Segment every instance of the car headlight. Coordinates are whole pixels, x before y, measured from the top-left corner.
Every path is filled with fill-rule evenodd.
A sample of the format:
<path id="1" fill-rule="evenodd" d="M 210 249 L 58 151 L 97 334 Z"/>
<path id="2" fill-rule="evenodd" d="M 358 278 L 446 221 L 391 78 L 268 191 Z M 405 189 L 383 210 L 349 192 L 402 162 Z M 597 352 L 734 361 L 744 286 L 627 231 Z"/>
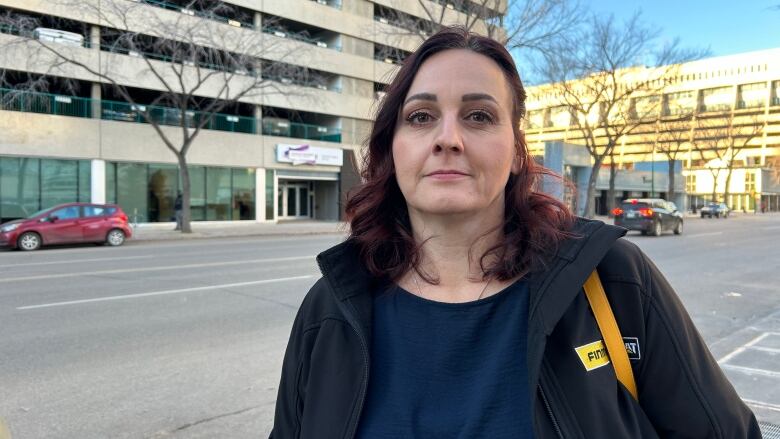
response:
<path id="1" fill-rule="evenodd" d="M 16 223 L 14 224 L 12 224 L 0 227 L 0 232 L 4 232 L 5 233 L 10 232 L 18 228 L 20 224 Z"/>

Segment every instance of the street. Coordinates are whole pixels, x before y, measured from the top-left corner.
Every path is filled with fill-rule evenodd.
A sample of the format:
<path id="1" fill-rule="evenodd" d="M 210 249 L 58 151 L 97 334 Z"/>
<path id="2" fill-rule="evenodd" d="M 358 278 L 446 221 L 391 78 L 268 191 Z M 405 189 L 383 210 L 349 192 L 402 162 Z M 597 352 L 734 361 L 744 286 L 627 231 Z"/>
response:
<path id="1" fill-rule="evenodd" d="M 282 357 L 297 306 L 319 275 L 314 256 L 342 239 L 336 235 L 315 236 L 230 238 L 156 242 L 129 242 L 123 247 L 70 246 L 31 253 L 0 251 L 0 417 L 8 423 L 14 439 L 61 438 L 266 438 L 270 430 Z M 780 262 L 776 243 L 780 241 L 780 215 L 737 215 L 726 220 L 687 218 L 683 236 L 664 234 L 660 239 L 631 233 L 628 237 L 646 252 L 675 287 L 722 368 L 760 420 L 780 424 Z"/>

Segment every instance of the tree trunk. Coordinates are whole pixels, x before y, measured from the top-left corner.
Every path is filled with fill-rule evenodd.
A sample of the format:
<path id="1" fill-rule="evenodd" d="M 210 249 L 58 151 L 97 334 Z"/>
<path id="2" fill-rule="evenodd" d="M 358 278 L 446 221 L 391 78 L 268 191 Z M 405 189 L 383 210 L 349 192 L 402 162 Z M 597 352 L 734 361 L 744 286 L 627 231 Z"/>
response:
<path id="1" fill-rule="evenodd" d="M 615 182 L 617 173 L 617 169 L 614 161 L 611 161 L 610 165 L 610 169 L 609 188 L 608 188 L 606 204 L 608 214 L 610 217 L 614 216 L 612 212 L 615 206 Z"/>
<path id="2" fill-rule="evenodd" d="M 714 203 L 717 202 L 717 190 L 718 174 L 712 173 L 714 182 L 712 192 L 712 197 L 710 201 Z"/>
<path id="3" fill-rule="evenodd" d="M 675 202 L 675 160 L 669 159 L 668 163 L 669 167 L 668 172 L 668 180 L 667 201 Z"/>
<path id="4" fill-rule="evenodd" d="M 732 170 L 733 170 L 730 166 L 727 171 L 726 180 L 725 179 L 724 198 L 724 203 L 728 203 L 729 190 L 731 175 L 732 177 Z M 731 206 L 728 207 L 731 208 Z"/>
<path id="5" fill-rule="evenodd" d="M 181 233 L 192 233 L 191 224 L 191 211 L 190 207 L 191 193 L 191 187 L 187 163 L 186 156 L 179 154 L 177 156 L 182 185 L 182 216 Z"/>
<path id="6" fill-rule="evenodd" d="M 601 167 L 602 160 L 601 158 L 597 158 L 592 166 L 590 175 L 588 181 L 587 193 L 583 210 L 583 215 L 587 218 L 593 218 L 595 215 L 595 208 L 594 204 L 596 184 L 599 171 Z"/>

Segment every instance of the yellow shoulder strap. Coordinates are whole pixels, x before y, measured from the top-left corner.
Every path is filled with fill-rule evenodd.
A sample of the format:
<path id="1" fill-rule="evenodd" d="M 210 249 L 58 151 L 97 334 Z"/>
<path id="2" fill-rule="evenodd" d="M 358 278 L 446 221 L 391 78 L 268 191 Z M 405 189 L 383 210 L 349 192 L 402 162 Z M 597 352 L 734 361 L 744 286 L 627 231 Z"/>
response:
<path id="1" fill-rule="evenodd" d="M 594 314 L 618 379 L 624 385 L 634 398 L 638 401 L 638 393 L 633 373 L 622 336 L 596 270 L 594 270 L 587 279 L 584 285 L 586 295 Z"/>

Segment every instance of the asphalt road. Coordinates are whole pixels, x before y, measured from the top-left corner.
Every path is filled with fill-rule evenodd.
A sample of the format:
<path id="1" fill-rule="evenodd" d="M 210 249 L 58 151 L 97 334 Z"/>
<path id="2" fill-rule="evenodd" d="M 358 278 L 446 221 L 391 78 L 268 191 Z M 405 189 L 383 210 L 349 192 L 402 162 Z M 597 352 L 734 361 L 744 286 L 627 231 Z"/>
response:
<path id="1" fill-rule="evenodd" d="M 165 242 L 131 242 L 120 248 L 85 246 L 49 249 L 33 253 L 0 251 L 0 416 L 9 424 L 14 439 L 63 438 L 266 438 L 270 428 L 282 355 L 296 310 L 306 291 L 318 276 L 314 255 L 341 240 L 333 235 L 289 238 L 234 238 Z M 665 235 L 659 238 L 629 235 L 647 252 L 674 285 L 728 376 L 762 419 L 780 424 L 780 289 L 780 253 L 774 246 L 780 239 L 780 215 L 765 215 L 713 220 L 689 219 L 683 236 Z"/>

